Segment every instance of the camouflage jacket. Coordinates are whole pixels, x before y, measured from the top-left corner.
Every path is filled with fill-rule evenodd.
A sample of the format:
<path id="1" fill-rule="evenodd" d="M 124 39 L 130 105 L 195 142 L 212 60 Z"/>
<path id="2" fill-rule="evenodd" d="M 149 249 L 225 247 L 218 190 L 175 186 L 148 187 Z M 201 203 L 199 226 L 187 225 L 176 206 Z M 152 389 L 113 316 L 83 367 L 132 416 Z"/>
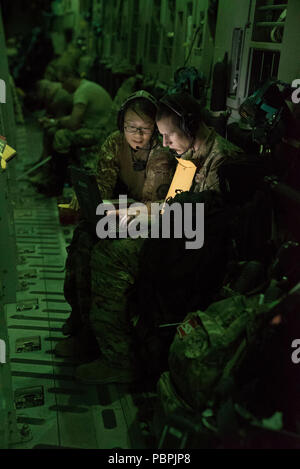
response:
<path id="1" fill-rule="evenodd" d="M 128 190 L 127 195 L 139 201 L 152 201 L 164 199 L 166 195 L 174 173 L 174 169 L 175 160 L 166 149 L 162 148 L 158 142 L 149 150 L 140 150 L 136 152 L 132 151 L 125 138 L 121 132 L 116 131 L 107 138 L 101 147 L 98 155 L 96 169 L 96 176 L 98 185 L 104 199 L 108 199 L 113 196 L 118 178 L 126 185 Z M 138 160 L 146 161 L 146 170 L 138 171 L 133 170 L 133 161 L 140 161 Z"/>
<path id="2" fill-rule="evenodd" d="M 211 190 L 220 191 L 218 175 L 217 173 L 218 169 L 223 163 L 242 156 L 243 152 L 241 149 L 222 137 L 212 128 L 210 128 L 210 132 L 205 140 L 197 151 L 190 150 L 182 156 L 182 159 L 193 161 L 197 165 L 197 170 L 194 179 L 193 192 L 200 192 L 206 190 Z"/>

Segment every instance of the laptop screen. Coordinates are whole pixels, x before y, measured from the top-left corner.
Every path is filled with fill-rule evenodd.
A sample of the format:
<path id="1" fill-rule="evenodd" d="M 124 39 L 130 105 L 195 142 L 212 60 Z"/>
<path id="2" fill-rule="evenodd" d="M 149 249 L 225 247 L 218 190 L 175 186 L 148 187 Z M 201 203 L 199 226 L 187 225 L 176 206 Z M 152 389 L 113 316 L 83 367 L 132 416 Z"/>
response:
<path id="1" fill-rule="evenodd" d="M 82 215 L 89 223 L 96 224 L 97 222 L 96 209 L 99 204 L 103 202 L 101 194 L 97 184 L 96 178 L 94 174 L 85 170 L 72 166 L 70 169 L 71 173 L 71 177 L 72 183 L 80 208 Z"/>

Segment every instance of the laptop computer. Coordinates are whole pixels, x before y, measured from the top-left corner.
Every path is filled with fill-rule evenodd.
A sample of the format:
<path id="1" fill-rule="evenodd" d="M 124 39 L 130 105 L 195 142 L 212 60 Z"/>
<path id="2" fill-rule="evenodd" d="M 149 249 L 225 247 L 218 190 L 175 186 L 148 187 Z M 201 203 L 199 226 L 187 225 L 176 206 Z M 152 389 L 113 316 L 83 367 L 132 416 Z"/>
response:
<path id="1" fill-rule="evenodd" d="M 113 204 L 116 209 L 121 208 L 126 208 L 129 203 L 134 202 L 134 200 L 128 198 L 126 205 L 119 205 L 119 199 L 109 200 L 103 200 L 95 176 L 92 172 L 74 166 L 70 166 L 70 171 L 72 184 L 79 204 L 82 215 L 87 222 L 95 226 L 99 220 L 99 215 L 96 215 L 96 207 L 100 204 Z M 108 209 L 112 207 L 108 205 Z"/>
<path id="2" fill-rule="evenodd" d="M 96 215 L 96 209 L 99 204 L 103 202 L 101 194 L 96 181 L 95 175 L 87 171 L 74 166 L 70 167 L 71 180 L 80 208 L 82 215 L 86 221 L 94 225 L 95 225 L 99 219 Z"/>

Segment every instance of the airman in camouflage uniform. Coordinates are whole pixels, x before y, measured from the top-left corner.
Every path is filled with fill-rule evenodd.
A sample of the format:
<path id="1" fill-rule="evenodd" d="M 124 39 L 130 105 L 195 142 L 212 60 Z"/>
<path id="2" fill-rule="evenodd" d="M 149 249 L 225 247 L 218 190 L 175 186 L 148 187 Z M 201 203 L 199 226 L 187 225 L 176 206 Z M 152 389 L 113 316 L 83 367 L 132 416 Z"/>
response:
<path id="1" fill-rule="evenodd" d="M 174 160 L 168 151 L 164 150 L 157 142 L 150 151 L 145 171 L 134 172 L 131 163 L 131 151 L 124 136 L 120 131 L 115 131 L 103 144 L 98 155 L 97 161 L 96 178 L 103 199 L 110 199 L 117 195 L 115 189 L 119 179 L 126 185 L 128 196 L 143 202 L 160 200 L 165 197 L 174 172 Z M 72 305 L 73 311 L 78 310 L 81 317 L 85 317 L 90 309 L 90 267 L 88 261 L 92 247 L 98 240 L 95 234 L 88 230 L 86 222 L 82 221 L 76 229 L 72 242 L 68 249 L 68 257 L 66 267 L 65 290 L 65 296 L 68 302 Z M 126 245 L 127 250 L 132 244 L 132 250 L 136 250 L 135 243 L 130 243 L 130 238 L 128 243 L 119 240 L 114 244 L 110 239 L 107 250 L 111 249 L 111 256 L 115 245 L 119 250 L 119 244 Z M 105 244 L 102 239 L 98 247 L 100 251 Z M 136 153 L 145 158 L 144 150 Z"/>
<path id="2" fill-rule="evenodd" d="M 151 112 L 146 108 L 143 113 L 143 104 L 138 104 L 137 112 L 142 114 L 133 113 L 130 118 L 135 119 L 134 114 L 143 127 L 138 132 L 134 130 L 127 135 L 126 131 L 116 131 L 106 139 L 98 154 L 96 170 L 96 177 L 103 199 L 108 199 L 125 193 L 136 200 L 146 202 L 163 199 L 166 194 L 174 172 L 174 160 L 167 150 L 162 148 L 157 139 L 153 134 L 154 129 L 155 107 L 150 103 L 153 108 L 153 113 L 150 119 L 145 112 Z M 72 313 L 64 331 L 74 336 L 84 326 L 89 328 L 90 296 L 91 281 L 90 270 L 90 255 L 92 248 L 98 240 L 95 234 L 95 227 L 89 227 L 83 220 L 75 230 L 72 242 L 68 249 L 69 254 L 66 262 L 65 297 L 72 307 Z M 102 240 L 96 245 L 103 263 L 109 265 L 109 260 L 113 258 L 115 248 L 118 252 L 129 249 L 135 252 L 139 243 L 133 243 L 129 240 L 116 240 L 116 242 Z M 72 355 L 72 347 L 65 342 L 56 346 L 56 353 L 65 356 Z M 129 101 L 125 115 L 131 110 L 131 106 L 136 106 L 140 99 Z M 134 170 L 134 161 L 143 162 L 141 170 Z M 144 133 L 145 125 L 149 126 L 149 131 Z M 125 187 L 120 193 L 120 183 Z M 108 262 L 103 261 L 108 256 Z M 120 266 L 116 264 L 117 272 Z M 126 259 L 131 257 L 124 254 Z M 135 253 L 134 258 L 138 258 Z M 112 268 L 116 265 L 112 263 Z"/>
<path id="3" fill-rule="evenodd" d="M 76 374 L 77 378 L 88 383 L 102 383 L 130 381 L 136 378 L 136 371 L 135 367 L 137 359 L 133 351 L 133 329 L 134 325 L 130 320 L 130 313 L 127 306 L 127 296 L 131 286 L 134 282 L 134 277 L 137 273 L 137 260 L 141 247 L 146 240 L 142 240 L 128 239 L 110 243 L 103 249 L 103 240 L 93 248 L 91 265 L 92 275 L 92 303 L 90 317 L 92 327 L 98 339 L 102 354 L 102 358 L 89 364 L 78 367 Z M 196 150 L 192 148 L 185 152 L 183 158 L 195 161 L 197 170 L 191 190 L 197 192 L 211 189 L 216 191 L 220 190 L 217 172 L 218 167 L 224 162 L 241 154 L 241 150 L 225 140 L 212 129 L 207 128 L 198 117 L 196 133 L 200 122 L 201 127 L 194 140 L 199 144 Z M 113 178 L 116 160 L 111 159 L 111 163 L 106 172 L 108 181 Z M 183 143 L 191 147 L 191 136 L 187 139 L 187 135 L 179 136 L 178 147 Z M 159 131 L 161 121 L 157 120 Z M 122 258 L 122 251 L 124 245 L 124 258 Z M 164 131 L 169 129 L 164 127 Z"/>
<path id="4" fill-rule="evenodd" d="M 242 150 L 230 142 L 219 135 L 213 128 L 209 128 L 209 131 L 205 140 L 197 151 L 190 150 L 186 154 L 182 156 L 183 159 L 193 161 L 197 167 L 197 170 L 195 175 L 193 189 L 194 192 L 201 192 L 205 190 L 211 190 L 220 191 L 220 187 L 218 175 L 218 170 L 221 165 L 235 159 L 243 154 Z"/>

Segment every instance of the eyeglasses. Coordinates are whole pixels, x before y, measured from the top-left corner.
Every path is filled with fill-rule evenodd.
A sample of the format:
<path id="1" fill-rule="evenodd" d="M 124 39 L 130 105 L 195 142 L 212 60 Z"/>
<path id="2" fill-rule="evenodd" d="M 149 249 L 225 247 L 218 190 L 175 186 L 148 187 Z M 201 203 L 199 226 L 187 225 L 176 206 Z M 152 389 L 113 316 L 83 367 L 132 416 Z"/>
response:
<path id="1" fill-rule="evenodd" d="M 139 132 L 143 134 L 152 134 L 154 129 L 155 128 L 144 128 L 136 127 L 128 125 L 129 126 L 124 125 L 124 129 L 129 133 L 133 134 Z"/>

